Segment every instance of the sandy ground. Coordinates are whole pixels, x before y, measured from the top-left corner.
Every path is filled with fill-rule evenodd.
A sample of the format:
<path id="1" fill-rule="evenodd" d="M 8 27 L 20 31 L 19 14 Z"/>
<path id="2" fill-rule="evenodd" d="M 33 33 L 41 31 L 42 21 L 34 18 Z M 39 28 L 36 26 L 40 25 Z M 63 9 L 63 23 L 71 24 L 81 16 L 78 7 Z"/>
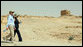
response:
<path id="1" fill-rule="evenodd" d="M 15 42 L 13 43 L 1 43 L 1 46 L 82 46 L 82 18 L 77 18 L 74 16 L 63 16 L 58 18 L 48 17 L 39 17 L 35 16 L 34 18 L 34 16 L 30 17 L 31 16 L 27 16 L 23 17 L 19 17 L 18 19 L 22 21 L 22 24 L 20 24 L 20 29 L 19 29 L 21 33 L 21 35 L 23 39 L 23 41 L 22 42 L 18 42 L 18 38 L 16 34 L 15 38 Z M 4 19 L 2 16 L 3 21 L 2 19 L 1 28 L 1 41 L 3 41 L 2 37 L 7 35 L 9 32 L 3 32 L 3 28 L 4 30 L 7 22 L 5 17 Z M 68 40 L 70 36 L 73 36 L 74 39 L 72 40 Z"/>

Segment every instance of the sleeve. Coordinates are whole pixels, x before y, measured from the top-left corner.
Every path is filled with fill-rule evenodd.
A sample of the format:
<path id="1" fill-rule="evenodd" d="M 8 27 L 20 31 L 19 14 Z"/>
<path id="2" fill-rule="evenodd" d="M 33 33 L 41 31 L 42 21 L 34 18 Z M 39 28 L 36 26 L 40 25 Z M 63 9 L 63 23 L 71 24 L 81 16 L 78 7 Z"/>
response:
<path id="1" fill-rule="evenodd" d="M 11 20 L 12 20 L 10 16 L 8 16 L 7 20 L 8 22 L 6 26 L 7 29 Z"/>
<path id="2" fill-rule="evenodd" d="M 6 28 L 8 28 L 8 26 L 9 22 L 8 24 L 9 15 L 7 18 L 7 23 Z"/>

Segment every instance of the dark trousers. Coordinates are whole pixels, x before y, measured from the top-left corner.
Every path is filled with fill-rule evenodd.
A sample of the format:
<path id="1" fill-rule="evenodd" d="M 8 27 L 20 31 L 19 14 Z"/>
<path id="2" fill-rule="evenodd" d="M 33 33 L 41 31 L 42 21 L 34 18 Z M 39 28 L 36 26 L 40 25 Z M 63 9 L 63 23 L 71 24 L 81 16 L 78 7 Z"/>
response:
<path id="1" fill-rule="evenodd" d="M 15 30 L 14 31 L 14 38 L 17 32 L 17 34 L 20 42 L 21 40 L 22 42 L 22 38 L 18 28 Z M 11 37 L 10 40 L 11 42 Z"/>
<path id="2" fill-rule="evenodd" d="M 14 30 L 14 37 L 16 34 L 17 33 L 19 40 L 20 41 L 22 41 L 22 39 L 21 35 L 19 31 L 19 29 L 15 29 L 17 30 Z"/>

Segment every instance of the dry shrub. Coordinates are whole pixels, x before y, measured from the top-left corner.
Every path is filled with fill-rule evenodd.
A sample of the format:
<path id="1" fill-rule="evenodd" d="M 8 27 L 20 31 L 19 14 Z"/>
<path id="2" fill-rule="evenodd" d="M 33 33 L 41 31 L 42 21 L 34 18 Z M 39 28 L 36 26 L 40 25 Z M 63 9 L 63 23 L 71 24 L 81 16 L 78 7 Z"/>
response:
<path id="1" fill-rule="evenodd" d="M 73 40 L 74 38 L 75 37 L 71 36 L 70 35 L 69 40 Z"/>

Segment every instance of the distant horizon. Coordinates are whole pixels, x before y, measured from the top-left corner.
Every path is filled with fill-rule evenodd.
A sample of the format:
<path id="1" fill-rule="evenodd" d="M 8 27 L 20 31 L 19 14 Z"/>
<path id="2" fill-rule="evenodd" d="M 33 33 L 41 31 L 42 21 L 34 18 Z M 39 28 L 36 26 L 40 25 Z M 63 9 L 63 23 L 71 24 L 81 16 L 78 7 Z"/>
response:
<path id="1" fill-rule="evenodd" d="M 29 15 L 36 16 L 48 16 L 57 17 L 62 16 L 60 14 L 61 10 L 68 10 L 72 13 L 71 14 L 78 16 L 82 16 L 82 1 L 1 1 L 1 16 L 4 15 L 8 15 L 8 13 L 10 10 L 15 11 L 16 14 L 21 15 L 27 15 L 31 16 Z"/>

